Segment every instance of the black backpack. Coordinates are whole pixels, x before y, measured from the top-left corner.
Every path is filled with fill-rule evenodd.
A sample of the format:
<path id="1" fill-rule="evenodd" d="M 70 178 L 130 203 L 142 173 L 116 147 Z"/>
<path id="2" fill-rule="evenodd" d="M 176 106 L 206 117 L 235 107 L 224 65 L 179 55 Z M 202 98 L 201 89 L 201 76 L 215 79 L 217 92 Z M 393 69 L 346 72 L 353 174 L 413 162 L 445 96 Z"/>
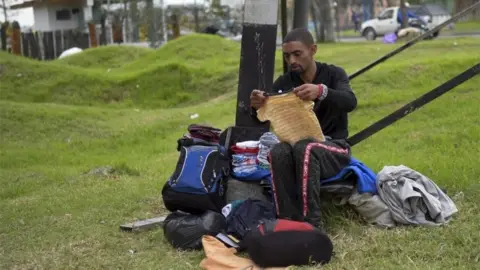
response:
<path id="1" fill-rule="evenodd" d="M 250 198 L 243 201 L 239 206 L 232 210 L 227 217 L 227 228 L 226 230 L 227 234 L 233 235 L 241 240 L 245 239 L 246 236 L 256 229 L 257 226 L 262 222 L 276 218 L 275 210 L 273 204 L 261 200 L 251 199 Z"/>

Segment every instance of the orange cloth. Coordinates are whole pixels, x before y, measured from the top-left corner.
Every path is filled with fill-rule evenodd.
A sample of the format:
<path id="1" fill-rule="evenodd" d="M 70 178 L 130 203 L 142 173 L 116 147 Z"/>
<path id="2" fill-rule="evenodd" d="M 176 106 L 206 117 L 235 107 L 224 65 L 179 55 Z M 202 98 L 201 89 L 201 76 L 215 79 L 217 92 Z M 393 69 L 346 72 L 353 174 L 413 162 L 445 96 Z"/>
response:
<path id="1" fill-rule="evenodd" d="M 257 110 L 257 117 L 261 122 L 270 121 L 274 132 L 282 142 L 287 142 L 293 145 L 300 140 L 308 138 L 312 138 L 318 141 L 326 141 L 319 122 L 313 110 L 314 102 L 301 100 L 292 92 L 285 94 L 272 96 L 268 97 L 264 105 Z"/>
<path id="2" fill-rule="evenodd" d="M 212 270 L 279 270 L 284 270 L 289 268 L 261 268 L 257 266 L 249 259 L 238 256 L 234 254 L 237 252 L 235 248 L 227 248 L 221 241 L 214 237 L 209 235 L 202 236 L 202 243 L 203 247 L 206 257 L 200 263 L 201 269 Z"/>

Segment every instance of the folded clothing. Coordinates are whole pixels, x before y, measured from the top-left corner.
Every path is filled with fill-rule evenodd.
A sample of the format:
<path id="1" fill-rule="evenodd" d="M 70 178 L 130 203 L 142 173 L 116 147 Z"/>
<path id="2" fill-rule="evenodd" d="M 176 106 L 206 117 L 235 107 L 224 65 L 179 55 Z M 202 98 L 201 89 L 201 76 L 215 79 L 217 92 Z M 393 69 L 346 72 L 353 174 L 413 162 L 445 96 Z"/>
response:
<path id="1" fill-rule="evenodd" d="M 260 143 L 259 141 L 255 141 L 251 140 L 252 141 L 244 141 L 236 143 L 236 146 L 242 149 L 254 149 L 258 148 Z"/>
<path id="2" fill-rule="evenodd" d="M 233 169 L 233 173 L 238 175 L 245 174 L 249 174 L 258 170 L 258 169 L 257 165 L 247 165 L 243 166 L 234 166 Z"/>
<path id="3" fill-rule="evenodd" d="M 240 167 L 247 166 L 257 165 L 258 161 L 257 160 L 257 155 L 253 154 L 233 154 L 232 157 L 232 166 L 236 167 Z"/>
<path id="4" fill-rule="evenodd" d="M 269 165 L 268 156 L 271 149 L 275 144 L 279 143 L 277 136 L 270 132 L 266 132 L 260 137 L 259 144 L 259 151 L 257 156 L 259 163 L 260 164 L 265 168 L 269 168 Z"/>
<path id="5" fill-rule="evenodd" d="M 234 144 L 231 148 L 232 152 L 236 154 L 258 154 L 259 150 L 259 148 L 245 148 L 239 147 L 235 145 Z"/>
<path id="6" fill-rule="evenodd" d="M 233 168 L 232 175 L 235 179 L 242 181 L 260 181 L 265 178 L 270 177 L 271 173 L 269 169 L 264 169 L 257 165 L 248 166 L 236 167 Z"/>
<path id="7" fill-rule="evenodd" d="M 278 138 L 274 133 L 270 132 L 266 132 L 261 136 L 259 140 L 259 144 L 267 147 L 271 147 L 276 144 L 279 143 L 279 139 Z"/>
<path id="8" fill-rule="evenodd" d="M 234 153 L 232 156 L 232 176 L 239 180 L 248 181 L 259 181 L 266 177 L 270 177 L 270 170 L 269 165 L 258 161 L 260 148 L 261 147 L 265 148 L 267 146 L 262 145 L 260 141 L 252 141 L 245 141 L 239 142 L 232 146 L 231 149 Z M 264 142 L 268 145 L 274 140 L 271 135 L 264 138 Z M 265 151 L 261 156 L 266 158 Z"/>
<path id="9" fill-rule="evenodd" d="M 269 170 L 270 168 L 270 164 L 267 162 L 269 161 L 261 160 L 257 158 L 258 162 L 258 167 L 261 169 L 265 169 Z"/>

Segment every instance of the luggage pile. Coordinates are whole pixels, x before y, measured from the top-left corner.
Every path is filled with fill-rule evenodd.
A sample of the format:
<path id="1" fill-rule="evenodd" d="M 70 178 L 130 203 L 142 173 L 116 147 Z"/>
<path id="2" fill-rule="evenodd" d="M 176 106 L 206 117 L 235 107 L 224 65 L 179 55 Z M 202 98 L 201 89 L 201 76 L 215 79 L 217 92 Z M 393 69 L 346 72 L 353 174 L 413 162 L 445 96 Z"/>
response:
<path id="1" fill-rule="evenodd" d="M 165 207 L 171 213 L 166 217 L 163 227 L 165 238 L 172 247 L 183 250 L 207 250 L 206 243 L 210 243 L 207 239 L 220 241 L 225 248 L 234 248 L 238 251 L 247 253 L 255 265 L 262 267 L 286 267 L 290 265 L 300 265 L 309 264 L 312 260 L 318 263 L 328 263 L 332 254 L 332 245 L 328 237 L 319 230 L 304 222 L 295 222 L 287 220 L 277 219 L 270 186 L 271 178 L 268 157 L 271 147 L 279 141 L 271 132 L 264 133 L 256 140 L 243 141 L 230 144 L 220 139 L 222 131 L 214 127 L 199 125 L 190 125 L 186 134 L 177 141 L 178 161 L 172 173 L 162 188 L 162 197 Z M 263 190 L 263 198 L 257 198 L 253 192 L 245 192 L 240 196 L 236 189 L 241 189 L 253 184 L 256 188 Z M 207 255 L 203 269 L 212 269 L 215 261 Z M 279 241 L 287 241 L 279 245 Z M 268 250 L 262 247 L 269 246 Z"/>

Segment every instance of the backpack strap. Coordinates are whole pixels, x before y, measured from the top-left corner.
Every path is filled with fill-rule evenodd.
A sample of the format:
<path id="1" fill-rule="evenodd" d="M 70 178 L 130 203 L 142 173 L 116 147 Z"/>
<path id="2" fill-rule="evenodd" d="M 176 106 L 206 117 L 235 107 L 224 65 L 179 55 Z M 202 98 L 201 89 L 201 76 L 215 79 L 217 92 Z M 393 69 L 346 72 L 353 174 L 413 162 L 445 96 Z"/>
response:
<path id="1" fill-rule="evenodd" d="M 180 151 L 182 147 L 187 147 L 195 145 L 212 146 L 219 146 L 217 145 L 219 144 L 206 141 L 199 139 L 194 139 L 186 137 L 183 137 L 177 140 L 177 151 Z"/>

